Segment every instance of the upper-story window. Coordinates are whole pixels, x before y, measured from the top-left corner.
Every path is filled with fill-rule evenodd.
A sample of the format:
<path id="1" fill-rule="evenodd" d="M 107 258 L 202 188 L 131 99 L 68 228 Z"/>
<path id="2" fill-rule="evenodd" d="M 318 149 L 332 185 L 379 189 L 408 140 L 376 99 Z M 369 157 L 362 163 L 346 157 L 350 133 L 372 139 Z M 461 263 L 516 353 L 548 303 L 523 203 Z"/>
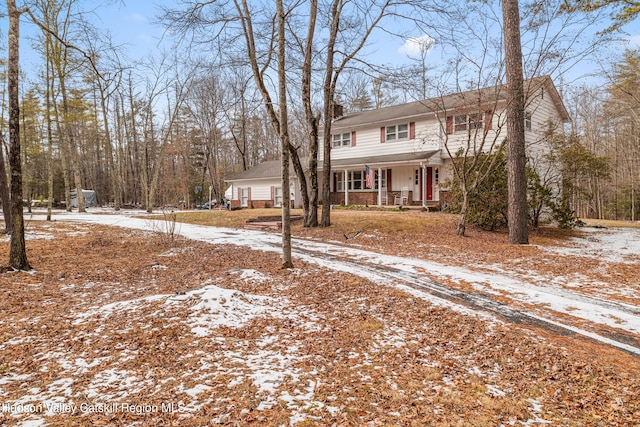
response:
<path id="1" fill-rule="evenodd" d="M 492 112 L 489 111 L 485 113 L 481 112 L 457 115 L 453 116 L 447 116 L 446 121 L 446 130 L 447 134 L 452 134 L 455 132 L 470 132 L 484 129 L 489 131 L 492 127 Z"/>
<path id="2" fill-rule="evenodd" d="M 532 115 L 531 111 L 525 111 L 525 115 L 524 122 L 525 130 L 530 131 L 532 130 Z"/>
<path id="3" fill-rule="evenodd" d="M 386 126 L 386 141 L 391 141 L 407 139 L 409 138 L 409 123 L 405 124 Z"/>
<path id="4" fill-rule="evenodd" d="M 382 126 L 380 129 L 380 141 L 381 143 L 406 140 L 415 139 L 415 122 L 386 126 Z"/>
<path id="5" fill-rule="evenodd" d="M 459 115 L 455 116 L 454 121 L 454 131 L 456 132 L 465 131 L 469 130 L 482 129 L 483 125 L 483 113 L 475 113 L 473 114 L 469 114 Z"/>
<path id="6" fill-rule="evenodd" d="M 337 148 L 345 146 L 350 146 L 352 145 L 352 141 L 351 136 L 353 135 L 349 132 L 345 133 L 333 134 L 333 148 Z"/>

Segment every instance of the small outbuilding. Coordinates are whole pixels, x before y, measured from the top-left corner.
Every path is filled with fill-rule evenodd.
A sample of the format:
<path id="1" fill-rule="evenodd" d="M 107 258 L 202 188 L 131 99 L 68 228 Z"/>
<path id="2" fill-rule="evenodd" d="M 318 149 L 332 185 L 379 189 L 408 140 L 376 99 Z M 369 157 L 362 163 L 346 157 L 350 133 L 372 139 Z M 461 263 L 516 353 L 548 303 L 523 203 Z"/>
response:
<path id="1" fill-rule="evenodd" d="M 93 207 L 97 206 L 97 201 L 96 192 L 93 190 L 83 190 L 82 191 L 84 202 L 85 207 Z M 78 208 L 77 190 L 70 190 L 70 204 L 72 208 Z"/>

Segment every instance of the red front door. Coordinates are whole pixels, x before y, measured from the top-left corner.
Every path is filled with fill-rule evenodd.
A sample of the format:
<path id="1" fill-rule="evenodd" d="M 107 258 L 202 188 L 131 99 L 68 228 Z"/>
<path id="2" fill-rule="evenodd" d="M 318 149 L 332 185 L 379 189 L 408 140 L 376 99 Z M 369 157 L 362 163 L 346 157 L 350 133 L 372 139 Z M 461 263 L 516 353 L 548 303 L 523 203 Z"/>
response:
<path id="1" fill-rule="evenodd" d="M 427 167 L 426 170 L 426 179 L 427 183 L 426 190 L 426 200 L 433 200 L 433 168 L 431 167 Z"/>

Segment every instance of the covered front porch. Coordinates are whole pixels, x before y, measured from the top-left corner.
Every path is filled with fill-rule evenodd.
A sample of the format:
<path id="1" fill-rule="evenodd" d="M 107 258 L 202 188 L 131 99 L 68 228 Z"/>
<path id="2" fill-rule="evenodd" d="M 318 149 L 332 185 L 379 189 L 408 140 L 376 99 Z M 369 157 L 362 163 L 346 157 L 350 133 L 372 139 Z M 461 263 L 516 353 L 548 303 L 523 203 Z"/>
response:
<path id="1" fill-rule="evenodd" d="M 438 206 L 440 202 L 440 190 L 439 190 L 441 159 L 437 152 L 428 152 L 399 156 L 382 156 L 363 159 L 354 159 L 350 161 L 340 160 L 333 163 L 332 168 L 332 183 L 330 204 L 335 205 L 346 205 L 423 207 L 428 208 Z"/>

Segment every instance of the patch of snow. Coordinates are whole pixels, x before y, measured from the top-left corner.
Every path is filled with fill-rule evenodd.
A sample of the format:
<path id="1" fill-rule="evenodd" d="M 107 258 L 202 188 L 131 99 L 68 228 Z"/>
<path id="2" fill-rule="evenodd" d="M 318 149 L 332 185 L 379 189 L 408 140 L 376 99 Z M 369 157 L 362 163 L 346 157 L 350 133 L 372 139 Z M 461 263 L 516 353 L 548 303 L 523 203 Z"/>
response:
<path id="1" fill-rule="evenodd" d="M 220 326 L 241 327 L 256 317 L 270 313 L 274 310 L 274 306 L 280 306 L 277 300 L 269 297 L 246 294 L 240 291 L 222 288 L 214 285 L 209 285 L 202 288 L 187 292 L 183 295 L 171 296 L 167 300 L 168 305 L 180 301 L 189 301 L 191 313 L 188 321 L 194 334 L 198 336 L 212 336 L 212 330 Z"/>
<path id="2" fill-rule="evenodd" d="M 294 256 L 307 262 L 334 270 L 355 274 L 381 284 L 394 285 L 393 280 L 364 264 L 387 265 L 412 274 L 427 275 L 435 280 L 469 283 L 476 289 L 497 294 L 506 293 L 512 299 L 524 305 L 532 305 L 575 318 L 636 334 L 640 333 L 640 314 L 621 303 L 590 297 L 573 290 L 561 289 L 550 280 L 537 276 L 525 277 L 506 271 L 478 271 L 462 267 L 454 267 L 433 261 L 386 255 L 355 248 L 350 248 L 325 242 L 293 239 Z M 573 239 L 569 248 L 542 248 L 551 253 L 561 253 L 573 256 L 586 256 L 613 262 L 626 262 L 637 261 L 640 250 L 640 229 L 585 229 L 585 237 Z M 217 244 L 229 244 L 267 251 L 281 251 L 281 235 L 252 230 L 211 227 L 188 224 L 182 224 L 176 233 L 191 239 Z M 154 230 L 153 220 L 132 218 L 130 213 L 122 212 L 117 215 L 93 214 L 60 214 L 63 219 L 143 230 Z M 483 314 L 450 301 L 436 298 L 428 293 L 415 291 L 414 295 L 456 310 L 475 315 Z M 613 342 L 597 335 L 574 328 L 578 333 L 608 343 Z M 344 256 L 349 258 L 349 262 L 334 258 L 330 260 L 314 254 Z M 634 348 L 635 353 L 640 354 L 640 349 Z"/>
<path id="3" fill-rule="evenodd" d="M 251 269 L 235 269 L 228 272 L 230 274 L 237 274 L 238 278 L 246 282 L 253 283 L 262 283 L 267 282 L 269 278 L 262 273 L 258 271 Z"/>
<path id="4" fill-rule="evenodd" d="M 158 256 L 163 257 L 169 257 L 176 256 L 180 254 L 183 254 L 192 250 L 192 248 L 186 247 L 184 248 L 171 248 L 167 251 L 163 253 L 158 255 Z"/>
<path id="5" fill-rule="evenodd" d="M 25 420 L 20 422 L 17 426 L 18 427 L 38 427 L 45 426 L 46 424 L 46 420 L 42 419 L 28 419 L 30 420 Z"/>
<path id="6" fill-rule="evenodd" d="M 211 390 L 211 387 L 203 384 L 199 384 L 190 389 L 185 390 L 184 392 L 193 398 L 195 398 L 200 394 L 206 391 Z"/>
<path id="7" fill-rule="evenodd" d="M 165 300 L 172 295 L 167 294 L 162 295 L 157 295 L 149 296 L 132 300 L 116 302 L 93 308 L 86 312 L 76 314 L 76 320 L 71 324 L 75 325 L 79 325 L 87 319 L 91 317 L 100 315 L 109 316 L 116 312 L 132 310 L 136 310 L 142 306 L 151 302 Z"/>
<path id="8" fill-rule="evenodd" d="M 45 240 L 52 240 L 56 237 L 53 235 L 54 234 L 41 232 L 25 230 L 25 240 L 36 240 L 40 239 Z"/>
<path id="9" fill-rule="evenodd" d="M 489 384 L 487 384 L 486 387 L 487 390 L 486 393 L 493 397 L 502 397 L 506 395 L 506 393 L 498 388 L 497 386 Z"/>
<path id="10" fill-rule="evenodd" d="M 540 249 L 565 255 L 587 257 L 594 258 L 605 261 L 626 263 L 631 262 L 637 262 L 640 256 L 640 229 L 636 228 L 619 228 L 599 229 L 586 227 L 581 230 L 587 235 L 584 237 L 575 237 L 570 239 L 572 247 L 539 247 Z"/>

